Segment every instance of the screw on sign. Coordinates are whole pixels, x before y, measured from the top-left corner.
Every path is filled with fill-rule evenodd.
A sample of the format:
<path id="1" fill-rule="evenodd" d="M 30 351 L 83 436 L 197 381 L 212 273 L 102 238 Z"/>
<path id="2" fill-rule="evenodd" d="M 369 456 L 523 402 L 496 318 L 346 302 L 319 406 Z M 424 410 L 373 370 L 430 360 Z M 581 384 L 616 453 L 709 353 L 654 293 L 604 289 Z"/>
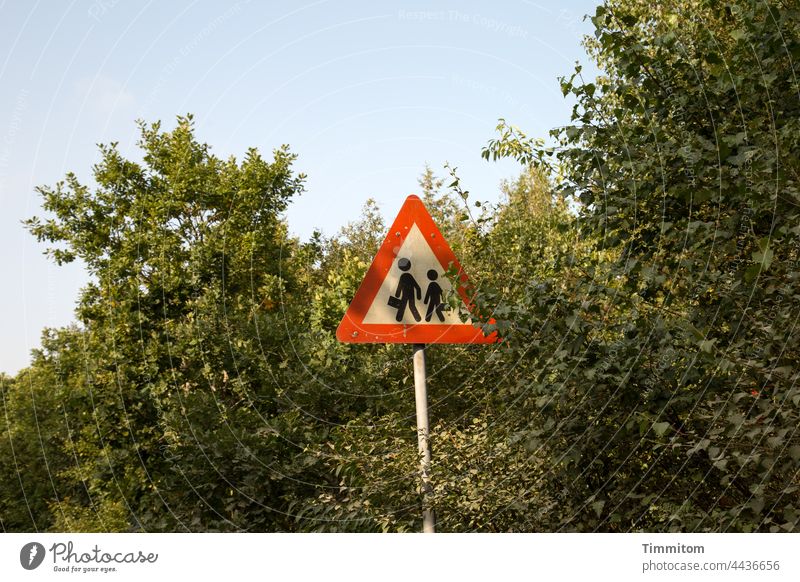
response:
<path id="1" fill-rule="evenodd" d="M 418 439 L 421 468 L 423 503 L 423 532 L 435 532 L 434 515 L 427 502 L 432 491 L 429 476 L 431 463 L 424 344 L 440 343 L 463 344 L 491 344 L 497 341 L 496 333 L 485 336 L 480 327 L 469 322 L 473 304 L 467 294 L 468 277 L 420 199 L 412 194 L 406 199 L 376 255 L 337 330 L 337 340 L 348 343 L 414 343 L 413 356 Z M 451 308 L 444 300 L 447 295 L 454 292 L 462 299 L 458 308 Z M 454 291 L 450 282 L 444 275 L 452 267 L 457 274 L 457 287 Z"/>

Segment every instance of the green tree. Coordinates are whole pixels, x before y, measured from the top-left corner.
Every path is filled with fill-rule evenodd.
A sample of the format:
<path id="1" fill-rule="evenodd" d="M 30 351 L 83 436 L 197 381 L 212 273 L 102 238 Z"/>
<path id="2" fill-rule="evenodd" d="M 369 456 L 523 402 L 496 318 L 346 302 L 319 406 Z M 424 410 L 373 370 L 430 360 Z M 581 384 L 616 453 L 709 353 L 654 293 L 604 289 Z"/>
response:
<path id="1" fill-rule="evenodd" d="M 525 302 L 515 305 L 512 320 L 538 332 L 516 339 L 527 348 L 535 341 L 541 349 L 528 351 L 536 365 L 514 375 L 529 379 L 529 414 L 540 414 L 539 426 L 529 432 L 532 444 L 555 464 L 546 481 L 554 495 L 560 490 L 559 511 L 548 516 L 551 528 L 584 530 L 795 531 L 798 527 L 798 480 L 797 341 L 791 302 L 798 294 L 798 100 L 791 63 L 798 50 L 798 10 L 787 3 L 675 1 L 658 4 L 621 0 L 604 3 L 592 19 L 597 30 L 588 45 L 604 73 L 594 82 L 582 82 L 579 72 L 561 83 L 563 92 L 577 99 L 571 125 L 553 132 L 559 144 L 554 154 L 501 123 L 501 137 L 487 147 L 486 156 L 513 156 L 525 163 L 552 164 L 561 196 L 578 201 L 581 233 L 597 250 L 578 268 L 569 293 L 553 294 L 557 282 L 539 288 L 538 308 Z"/>
<path id="2" fill-rule="evenodd" d="M 116 508 L 122 508 L 125 527 L 145 530 L 281 528 L 279 481 L 285 476 L 262 459 L 292 454 L 265 429 L 283 412 L 272 372 L 283 360 L 284 318 L 280 311 L 282 296 L 296 288 L 295 243 L 289 240 L 280 215 L 291 197 L 302 191 L 304 176 L 292 173 L 293 156 L 285 146 L 275 151 L 271 163 L 250 149 L 242 162 L 220 159 L 195 138 L 192 117 L 187 115 L 172 132 L 162 132 L 160 124 L 140 125 L 143 163 L 123 159 L 115 144 L 101 147 L 102 160 L 94 167 L 95 189 L 87 188 L 72 174 L 52 188 L 39 188 L 44 208 L 53 218 L 28 220 L 28 228 L 39 240 L 51 243 L 48 253 L 60 264 L 80 257 L 93 279 L 80 296 L 77 314 L 82 326 L 84 364 L 66 372 L 64 398 L 82 400 L 65 414 L 75 441 L 62 445 L 77 461 L 59 474 L 74 489 L 82 488 Z M 59 526 L 78 529 L 103 529 L 102 513 L 92 508 L 91 498 L 74 496 L 59 502 L 66 516 Z M 51 358 L 62 360 L 63 348 L 55 346 Z"/>

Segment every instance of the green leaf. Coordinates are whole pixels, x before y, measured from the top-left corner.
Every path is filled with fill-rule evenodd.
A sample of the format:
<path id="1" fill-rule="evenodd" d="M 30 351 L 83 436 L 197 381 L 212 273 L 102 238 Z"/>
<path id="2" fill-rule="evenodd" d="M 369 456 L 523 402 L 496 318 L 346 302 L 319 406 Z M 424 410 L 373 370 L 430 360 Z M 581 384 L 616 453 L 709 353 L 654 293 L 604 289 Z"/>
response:
<path id="1" fill-rule="evenodd" d="M 760 264 L 763 270 L 767 270 L 771 265 L 774 255 L 773 251 L 769 247 L 770 240 L 767 238 L 763 238 L 758 241 L 759 250 L 752 253 L 752 258 L 755 263 Z"/>
<path id="2" fill-rule="evenodd" d="M 713 351 L 715 342 L 717 338 L 709 340 L 703 340 L 699 343 L 699 347 L 702 352 L 706 353 L 710 353 Z"/>
<path id="3" fill-rule="evenodd" d="M 734 40 L 739 41 L 747 37 L 748 35 L 747 31 L 742 29 L 735 29 L 729 32 L 730 35 Z"/>
<path id="4" fill-rule="evenodd" d="M 671 426 L 669 422 L 659 422 L 653 424 L 653 429 L 656 435 L 660 437 L 664 435 Z"/>

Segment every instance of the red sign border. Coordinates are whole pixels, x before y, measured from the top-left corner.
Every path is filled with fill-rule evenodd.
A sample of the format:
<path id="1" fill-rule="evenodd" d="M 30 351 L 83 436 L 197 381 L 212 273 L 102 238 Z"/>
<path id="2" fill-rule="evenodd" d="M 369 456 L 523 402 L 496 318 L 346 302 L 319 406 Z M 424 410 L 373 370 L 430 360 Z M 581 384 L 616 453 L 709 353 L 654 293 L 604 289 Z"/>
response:
<path id="1" fill-rule="evenodd" d="M 468 277 L 419 197 L 413 194 L 407 197 L 343 317 L 337 329 L 336 336 L 339 341 L 346 343 L 481 344 L 498 342 L 496 331 L 485 337 L 480 327 L 469 324 L 452 325 L 426 324 L 364 324 L 363 320 L 389 271 L 399 250 L 415 223 L 444 270 L 448 270 L 451 264 L 456 268 L 460 284 L 457 290 L 469 311 L 473 311 L 474 305 L 467 293 Z"/>

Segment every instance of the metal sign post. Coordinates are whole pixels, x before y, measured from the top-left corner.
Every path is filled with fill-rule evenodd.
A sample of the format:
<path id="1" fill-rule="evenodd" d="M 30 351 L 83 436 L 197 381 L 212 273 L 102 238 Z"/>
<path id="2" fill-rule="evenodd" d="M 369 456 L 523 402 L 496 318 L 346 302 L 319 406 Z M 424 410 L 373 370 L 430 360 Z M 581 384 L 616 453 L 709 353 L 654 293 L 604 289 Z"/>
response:
<path id="1" fill-rule="evenodd" d="M 418 447 L 420 462 L 423 523 L 423 533 L 435 533 L 435 515 L 430 506 L 432 491 L 430 479 L 431 450 L 429 436 L 429 421 L 427 403 L 426 370 L 425 354 L 425 344 L 413 344 L 413 362 L 415 389 Z"/>

